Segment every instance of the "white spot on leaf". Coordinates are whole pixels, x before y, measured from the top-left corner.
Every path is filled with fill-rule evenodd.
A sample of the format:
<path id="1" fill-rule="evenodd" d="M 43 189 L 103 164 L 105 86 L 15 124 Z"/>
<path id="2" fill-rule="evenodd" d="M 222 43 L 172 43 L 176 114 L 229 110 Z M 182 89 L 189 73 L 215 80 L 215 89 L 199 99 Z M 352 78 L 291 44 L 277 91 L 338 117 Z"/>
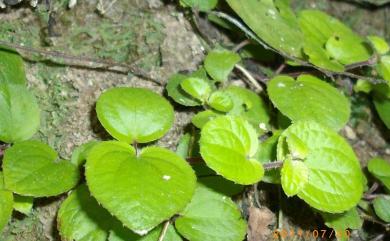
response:
<path id="1" fill-rule="evenodd" d="M 171 179 L 171 176 L 167 175 L 165 175 L 164 174 L 163 179 L 167 181 Z"/>
<path id="2" fill-rule="evenodd" d="M 285 84 L 281 82 L 276 85 L 279 87 L 285 87 Z"/>

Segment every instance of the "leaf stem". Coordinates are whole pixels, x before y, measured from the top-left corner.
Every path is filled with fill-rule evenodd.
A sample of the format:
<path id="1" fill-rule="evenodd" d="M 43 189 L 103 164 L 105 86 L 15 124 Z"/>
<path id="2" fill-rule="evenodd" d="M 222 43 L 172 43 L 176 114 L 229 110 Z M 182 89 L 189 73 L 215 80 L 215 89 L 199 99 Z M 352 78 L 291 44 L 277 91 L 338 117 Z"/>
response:
<path id="1" fill-rule="evenodd" d="M 163 228 L 160 234 L 158 241 L 163 241 L 167 232 L 168 228 L 170 224 L 170 220 L 167 220 L 164 224 Z"/>
<path id="2" fill-rule="evenodd" d="M 262 86 L 258 83 L 256 79 L 251 75 L 251 73 L 242 66 L 236 63 L 235 68 L 238 70 L 249 80 L 250 84 L 252 84 L 255 88 L 257 91 L 255 92 L 262 92 L 263 90 Z"/>
<path id="3" fill-rule="evenodd" d="M 267 171 L 280 168 L 283 166 L 283 161 L 273 161 L 275 162 L 264 163 L 263 166 L 264 170 Z"/>

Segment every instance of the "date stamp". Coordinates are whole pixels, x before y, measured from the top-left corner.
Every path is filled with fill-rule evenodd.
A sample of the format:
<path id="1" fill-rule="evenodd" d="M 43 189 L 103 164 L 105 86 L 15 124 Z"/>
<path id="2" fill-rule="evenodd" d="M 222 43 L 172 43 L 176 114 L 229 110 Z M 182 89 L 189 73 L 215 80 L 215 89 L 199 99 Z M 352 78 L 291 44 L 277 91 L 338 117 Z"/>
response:
<path id="1" fill-rule="evenodd" d="M 344 230 L 322 229 L 307 230 L 297 229 L 298 230 L 290 229 L 277 229 L 279 230 L 274 230 L 273 234 L 273 238 L 276 239 L 283 238 L 281 239 L 288 238 L 296 238 L 294 237 L 303 238 L 325 239 L 338 238 L 346 238 L 349 240 L 351 233 L 349 230 Z"/>

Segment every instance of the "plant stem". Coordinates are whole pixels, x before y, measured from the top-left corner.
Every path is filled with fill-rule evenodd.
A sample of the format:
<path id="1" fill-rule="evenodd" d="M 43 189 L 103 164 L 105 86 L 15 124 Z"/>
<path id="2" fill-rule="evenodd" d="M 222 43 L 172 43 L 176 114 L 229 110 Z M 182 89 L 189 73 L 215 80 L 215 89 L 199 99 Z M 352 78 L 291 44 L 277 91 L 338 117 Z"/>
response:
<path id="1" fill-rule="evenodd" d="M 167 232 L 167 230 L 170 224 L 170 220 L 167 220 L 164 224 L 163 228 L 160 234 L 158 241 L 163 241 Z"/>
<path id="2" fill-rule="evenodd" d="M 275 162 L 264 163 L 263 166 L 264 170 L 267 171 L 274 169 L 277 169 L 282 167 L 283 165 L 283 161 L 273 161 Z"/>
<path id="3" fill-rule="evenodd" d="M 235 67 L 237 69 L 249 80 L 250 84 L 251 84 L 255 87 L 257 91 L 255 92 L 262 92 L 263 90 L 262 86 L 258 83 L 256 79 L 252 76 L 250 72 L 245 69 L 246 68 L 238 64 L 236 64 Z"/>
<path id="4" fill-rule="evenodd" d="M 251 43 L 252 42 L 248 39 L 246 39 L 242 41 L 238 44 L 232 49 L 233 52 L 237 52 L 244 47 Z"/>

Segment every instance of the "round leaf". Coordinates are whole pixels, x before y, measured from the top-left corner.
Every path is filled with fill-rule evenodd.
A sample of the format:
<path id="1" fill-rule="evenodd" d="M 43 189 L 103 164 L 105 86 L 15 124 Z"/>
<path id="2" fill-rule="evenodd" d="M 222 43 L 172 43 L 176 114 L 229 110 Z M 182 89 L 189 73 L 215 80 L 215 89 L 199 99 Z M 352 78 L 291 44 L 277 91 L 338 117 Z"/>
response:
<path id="1" fill-rule="evenodd" d="M 386 196 L 381 196 L 377 198 L 373 201 L 373 205 L 375 212 L 379 218 L 380 218 L 384 221 L 390 223 L 390 196 Z"/>
<path id="2" fill-rule="evenodd" d="M 181 88 L 181 84 L 184 80 L 188 78 L 188 76 L 180 74 L 174 74 L 168 81 L 168 83 L 166 87 L 168 95 L 176 102 L 182 105 L 187 106 L 197 106 L 202 104 L 200 101 L 195 99 L 188 94 Z"/>
<path id="3" fill-rule="evenodd" d="M 223 116 L 209 121 L 203 128 L 201 132 L 200 145 L 200 152 L 207 165 L 212 169 L 227 179 L 240 184 L 252 184 L 260 181 L 264 174 L 264 170 L 261 164 L 254 158 L 259 144 L 256 133 L 252 126 L 246 121 L 239 117 Z"/>
<path id="4" fill-rule="evenodd" d="M 195 174 L 187 162 L 172 152 L 163 148 L 153 147 L 144 148 L 137 156 L 133 147 L 121 142 L 110 141 L 97 144 L 90 152 L 86 164 L 86 175 L 87 183 L 93 196 L 111 213 L 117 217 L 124 225 L 138 234 L 144 235 L 163 221 L 169 218 L 183 209 L 190 200 L 195 188 Z"/>
<path id="5" fill-rule="evenodd" d="M 352 149 L 346 141 L 334 131 L 327 127 L 312 121 L 299 121 L 284 131 L 279 139 L 277 154 L 279 160 L 283 160 L 297 151 L 293 149 L 295 145 L 287 145 L 291 136 L 294 136 L 293 140 L 299 139 L 301 144 L 306 146 L 307 151 L 306 156 L 303 162 L 308 169 L 308 181 L 298 193 L 297 195 L 311 206 L 319 210 L 332 213 L 340 213 L 348 210 L 355 206 L 359 201 L 363 193 L 363 188 L 364 176 L 361 170 L 360 165 Z"/>
<path id="6" fill-rule="evenodd" d="M 26 141 L 17 143 L 5 151 L 3 162 L 4 181 L 6 188 L 18 194 L 25 196 L 41 197 L 54 196 L 58 195 L 67 191 L 74 187 L 77 183 L 79 179 L 79 172 L 77 167 L 68 161 L 63 160 L 59 160 L 57 153 L 47 145 L 37 141 Z"/>
<path id="7" fill-rule="evenodd" d="M 129 88 L 124 87 L 120 88 L 113 88 L 103 93 L 99 98 L 97 102 L 96 109 L 99 120 L 104 127 L 112 136 L 118 140 L 130 143 L 136 142 L 143 143 L 154 141 L 162 137 L 172 126 L 174 119 L 174 114 L 173 109 L 167 100 L 155 93 L 147 89 L 139 88 Z"/>
<path id="8" fill-rule="evenodd" d="M 304 187 L 308 181 L 309 179 L 309 171 L 307 167 L 303 162 L 299 161 L 293 161 L 289 158 L 284 162 L 283 167 L 281 170 L 281 182 L 283 189 L 287 196 L 293 196 L 299 193 Z"/>
<path id="9" fill-rule="evenodd" d="M 371 159 L 368 163 L 368 169 L 371 174 L 372 174 L 384 184 L 386 188 L 390 190 L 390 163 L 387 161 L 380 158 L 373 158 L 375 159 Z"/>
<path id="10" fill-rule="evenodd" d="M 0 234 L 2 230 L 5 226 L 6 226 L 11 217 L 13 208 L 13 197 L 12 192 L 8 191 L 4 189 L 3 179 L 3 175 L 1 171 L 0 173 Z"/>
<path id="11" fill-rule="evenodd" d="M 181 215 L 176 221 L 175 225 L 179 232 L 181 234 L 187 239 L 193 241 L 214 241 L 218 240 L 235 241 L 243 241 L 246 231 L 246 222 L 242 219 L 241 214 L 235 203 L 227 197 L 215 192 L 208 188 L 202 185 L 198 185 L 194 196 L 191 202 L 181 214 Z"/>
<path id="12" fill-rule="evenodd" d="M 7 49 L 0 47 L 0 83 L 10 83 L 19 84 L 23 85 L 26 84 L 26 76 L 24 67 L 24 63 L 22 58 L 18 53 L 13 50 Z"/>
<path id="13" fill-rule="evenodd" d="M 222 91 L 214 91 L 216 92 L 212 93 L 208 101 L 208 104 L 214 109 L 218 111 L 225 112 L 226 112 L 230 111 L 233 107 L 233 102 L 230 96 L 226 93 Z"/>
<path id="14" fill-rule="evenodd" d="M 268 85 L 268 90 L 269 96 L 274 105 L 286 116 L 290 118 L 292 121 L 307 120 L 313 120 L 329 127 L 335 130 L 341 129 L 348 121 L 350 114 L 350 104 L 347 98 L 335 88 L 323 81 L 313 76 L 307 75 L 301 75 L 295 80 L 288 76 L 278 76 L 271 80 Z"/>
<path id="15" fill-rule="evenodd" d="M 227 80 L 229 75 L 232 71 L 235 65 L 241 60 L 240 56 L 236 53 L 226 50 L 219 50 L 217 49 L 212 51 L 206 56 L 204 64 L 206 69 L 208 73 L 214 80 L 219 82 L 223 82 Z"/>
<path id="16" fill-rule="evenodd" d="M 27 89 L 27 88 L 21 85 L 17 85 L 6 83 L 0 83 L 0 140 L 8 143 L 12 143 L 29 139 L 35 134 L 39 127 L 40 123 L 40 111 L 36 99 Z"/>
<path id="17" fill-rule="evenodd" d="M 186 79 L 181 83 L 181 85 L 182 89 L 188 94 L 196 99 L 200 100 L 203 104 L 206 101 L 211 93 L 211 87 L 209 83 L 205 80 L 201 78 L 191 77 Z"/>

